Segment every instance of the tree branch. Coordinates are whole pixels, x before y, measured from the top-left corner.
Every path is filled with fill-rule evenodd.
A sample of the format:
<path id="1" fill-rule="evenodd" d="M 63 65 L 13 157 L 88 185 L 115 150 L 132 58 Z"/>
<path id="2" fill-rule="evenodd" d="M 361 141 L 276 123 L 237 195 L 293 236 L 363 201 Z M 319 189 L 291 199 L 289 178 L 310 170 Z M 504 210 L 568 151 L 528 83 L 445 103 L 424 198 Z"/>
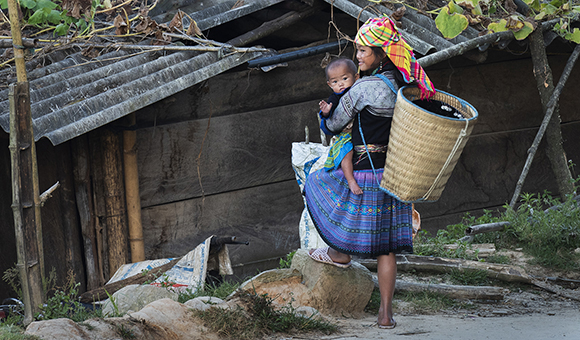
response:
<path id="1" fill-rule="evenodd" d="M 510 40 L 514 38 L 513 31 L 505 31 L 489 34 L 475 38 L 468 41 L 457 44 L 453 46 L 418 59 L 419 64 L 424 68 L 463 54 L 471 50 L 486 44 L 493 43 L 506 39 Z M 560 19 L 554 19 L 549 21 L 542 23 L 542 32 L 552 28 Z"/>
<path id="2" fill-rule="evenodd" d="M 538 147 L 554 111 L 560 95 L 566 82 L 569 77 L 574 66 L 580 54 L 580 45 L 577 45 L 569 58 L 558 83 L 548 103 L 545 116 L 533 142 L 532 145 L 528 151 L 528 157 L 516 186 L 510 205 L 513 209 L 521 192 L 522 187 Z"/>

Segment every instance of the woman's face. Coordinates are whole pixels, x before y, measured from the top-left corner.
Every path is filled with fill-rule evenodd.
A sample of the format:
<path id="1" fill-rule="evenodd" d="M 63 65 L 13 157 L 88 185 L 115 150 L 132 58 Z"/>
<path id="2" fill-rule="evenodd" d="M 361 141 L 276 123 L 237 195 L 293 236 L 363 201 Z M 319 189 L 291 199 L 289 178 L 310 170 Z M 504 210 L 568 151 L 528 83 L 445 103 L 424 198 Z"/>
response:
<path id="1" fill-rule="evenodd" d="M 357 52 L 356 56 L 360 70 L 361 71 L 375 70 L 379 66 L 383 56 L 379 56 L 375 54 L 372 48 L 367 46 L 364 46 L 357 44 Z"/>

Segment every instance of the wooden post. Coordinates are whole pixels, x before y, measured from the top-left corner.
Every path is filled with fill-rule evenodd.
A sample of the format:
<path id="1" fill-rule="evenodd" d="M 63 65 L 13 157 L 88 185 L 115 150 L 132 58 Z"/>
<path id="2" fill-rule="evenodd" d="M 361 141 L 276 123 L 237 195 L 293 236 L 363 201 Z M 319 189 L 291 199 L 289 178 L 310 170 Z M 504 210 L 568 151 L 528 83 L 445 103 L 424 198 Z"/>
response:
<path id="1" fill-rule="evenodd" d="M 40 204 L 35 152 L 30 111 L 30 100 L 28 82 L 19 82 L 9 86 L 10 105 L 10 143 L 12 170 L 12 177 L 13 209 L 18 261 L 17 265 L 20 274 L 25 310 L 24 324 L 27 325 L 33 321 L 34 314 L 38 312 L 43 301 L 42 286 L 43 263 L 41 239 L 40 218 L 37 213 L 40 209 Z"/>
<path id="2" fill-rule="evenodd" d="M 102 282 L 107 282 L 109 278 L 108 256 L 106 238 L 106 218 L 105 199 L 106 191 L 104 179 L 104 161 L 102 149 L 102 129 L 90 131 L 88 137 L 88 163 L 90 174 L 90 179 L 87 179 L 91 185 L 89 195 L 91 195 L 92 204 L 91 207 L 94 214 L 94 228 L 96 244 L 98 266 L 99 272 L 102 276 Z"/>
<path id="3" fill-rule="evenodd" d="M 71 142 L 76 203 L 79 215 L 84 248 L 87 278 L 87 290 L 92 290 L 101 286 L 104 280 L 102 273 L 102 266 L 99 266 L 99 254 L 97 251 L 97 243 L 95 233 L 95 218 L 90 181 L 90 166 L 87 136 L 79 136 Z"/>
<path id="4" fill-rule="evenodd" d="M 104 175 L 105 199 L 105 211 L 106 233 L 109 277 L 113 276 L 117 269 L 128 261 L 127 227 L 126 224 L 124 184 L 122 178 L 122 168 L 120 136 L 118 133 L 108 130 L 103 130 L 102 143 Z"/>
<path id="5" fill-rule="evenodd" d="M 141 210 L 137 161 L 136 132 L 134 129 L 136 126 L 136 118 L 134 112 L 128 116 L 129 122 L 129 130 L 123 131 L 125 190 L 127 209 L 127 215 L 129 230 L 129 239 L 131 251 L 131 262 L 135 263 L 145 260 L 143 234 L 141 219 Z"/>

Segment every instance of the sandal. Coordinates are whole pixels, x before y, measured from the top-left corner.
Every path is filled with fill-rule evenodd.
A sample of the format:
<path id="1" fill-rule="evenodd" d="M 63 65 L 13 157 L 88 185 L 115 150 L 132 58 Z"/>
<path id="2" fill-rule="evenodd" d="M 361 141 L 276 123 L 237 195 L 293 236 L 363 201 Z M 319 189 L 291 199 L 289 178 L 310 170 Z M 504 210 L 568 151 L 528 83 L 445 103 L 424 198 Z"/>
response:
<path id="1" fill-rule="evenodd" d="M 392 319 L 392 324 L 388 325 L 382 325 L 377 323 L 378 327 L 378 328 L 383 329 L 394 329 L 396 327 L 396 323 L 395 320 Z"/>
<path id="2" fill-rule="evenodd" d="M 333 265 L 340 268 L 346 268 L 350 267 L 351 263 L 352 262 L 345 263 L 341 263 L 333 261 L 331 257 L 328 254 L 329 247 L 323 247 L 325 248 L 320 248 L 316 249 L 311 253 L 309 253 L 309 256 L 315 261 L 327 264 Z"/>

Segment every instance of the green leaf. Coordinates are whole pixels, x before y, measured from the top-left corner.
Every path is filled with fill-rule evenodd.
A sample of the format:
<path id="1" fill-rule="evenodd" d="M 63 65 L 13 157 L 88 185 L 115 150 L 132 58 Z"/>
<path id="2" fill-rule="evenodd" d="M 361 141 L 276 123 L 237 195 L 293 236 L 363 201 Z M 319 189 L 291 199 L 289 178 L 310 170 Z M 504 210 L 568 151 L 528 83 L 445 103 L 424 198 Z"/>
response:
<path id="1" fill-rule="evenodd" d="M 53 24 L 59 24 L 61 21 L 61 12 L 60 12 L 56 10 L 51 10 L 49 14 L 47 16 L 47 21 Z"/>
<path id="2" fill-rule="evenodd" d="M 453 1 L 452 1 L 446 6 L 449 10 L 449 14 L 462 14 L 464 9 Z"/>
<path id="3" fill-rule="evenodd" d="M 57 8 L 58 6 L 58 5 L 48 0 L 37 0 L 37 8 L 35 9 L 46 8 L 52 10 Z"/>
<path id="4" fill-rule="evenodd" d="M 32 25 L 39 25 L 45 22 L 46 20 L 46 13 L 41 9 L 42 10 L 38 10 L 28 19 L 28 23 Z"/>
<path id="5" fill-rule="evenodd" d="M 542 12 L 543 12 L 548 15 L 552 15 L 556 13 L 558 11 L 558 7 L 556 7 L 551 4 L 542 4 Z"/>
<path id="6" fill-rule="evenodd" d="M 472 14 L 477 15 L 481 15 L 483 14 L 480 6 L 479 5 L 479 0 L 457 0 L 457 4 L 471 11 Z"/>
<path id="7" fill-rule="evenodd" d="M 565 38 L 578 44 L 580 44 L 580 29 L 576 28 L 574 28 L 573 32 L 566 35 Z"/>
<path id="8" fill-rule="evenodd" d="M 32 0 L 21 0 L 20 3 L 22 7 L 30 9 L 34 9 L 35 8 L 37 4 L 36 1 Z"/>
<path id="9" fill-rule="evenodd" d="M 55 33 L 60 36 L 66 35 L 69 29 L 69 25 L 61 23 L 62 24 L 57 25 L 55 29 Z"/>
<path id="10" fill-rule="evenodd" d="M 79 31 L 84 31 L 88 26 L 87 27 L 87 22 L 83 19 L 82 18 L 77 21 L 76 25 L 79 29 Z"/>
<path id="11" fill-rule="evenodd" d="M 515 35 L 516 40 L 522 40 L 528 37 L 533 31 L 533 25 L 530 23 L 526 21 L 522 23 L 524 23 L 524 27 L 520 29 L 516 32 L 514 32 L 514 37 Z"/>
<path id="12" fill-rule="evenodd" d="M 541 8 L 539 0 L 532 0 L 527 3 L 534 11 L 539 12 Z"/>
<path id="13" fill-rule="evenodd" d="M 539 21 L 543 19 L 546 15 L 546 13 L 542 11 L 543 12 L 538 13 L 534 18 L 535 20 Z"/>
<path id="14" fill-rule="evenodd" d="M 574 6 L 572 9 L 574 12 L 579 13 L 580 13 L 580 6 Z"/>
<path id="15" fill-rule="evenodd" d="M 509 29 L 506 27 L 507 21 L 504 19 L 502 19 L 497 22 L 489 24 L 488 26 L 488 30 L 493 33 L 506 31 Z"/>
<path id="16" fill-rule="evenodd" d="M 8 5 L 8 4 L 7 0 L 0 0 L 0 8 L 3 9 L 7 9 Z"/>
<path id="17" fill-rule="evenodd" d="M 464 15 L 460 14 L 449 14 L 449 7 L 443 7 L 435 20 L 436 25 L 438 29 L 442 34 L 445 38 L 450 39 L 454 38 L 460 34 L 468 27 L 469 23 L 468 19 Z"/>

